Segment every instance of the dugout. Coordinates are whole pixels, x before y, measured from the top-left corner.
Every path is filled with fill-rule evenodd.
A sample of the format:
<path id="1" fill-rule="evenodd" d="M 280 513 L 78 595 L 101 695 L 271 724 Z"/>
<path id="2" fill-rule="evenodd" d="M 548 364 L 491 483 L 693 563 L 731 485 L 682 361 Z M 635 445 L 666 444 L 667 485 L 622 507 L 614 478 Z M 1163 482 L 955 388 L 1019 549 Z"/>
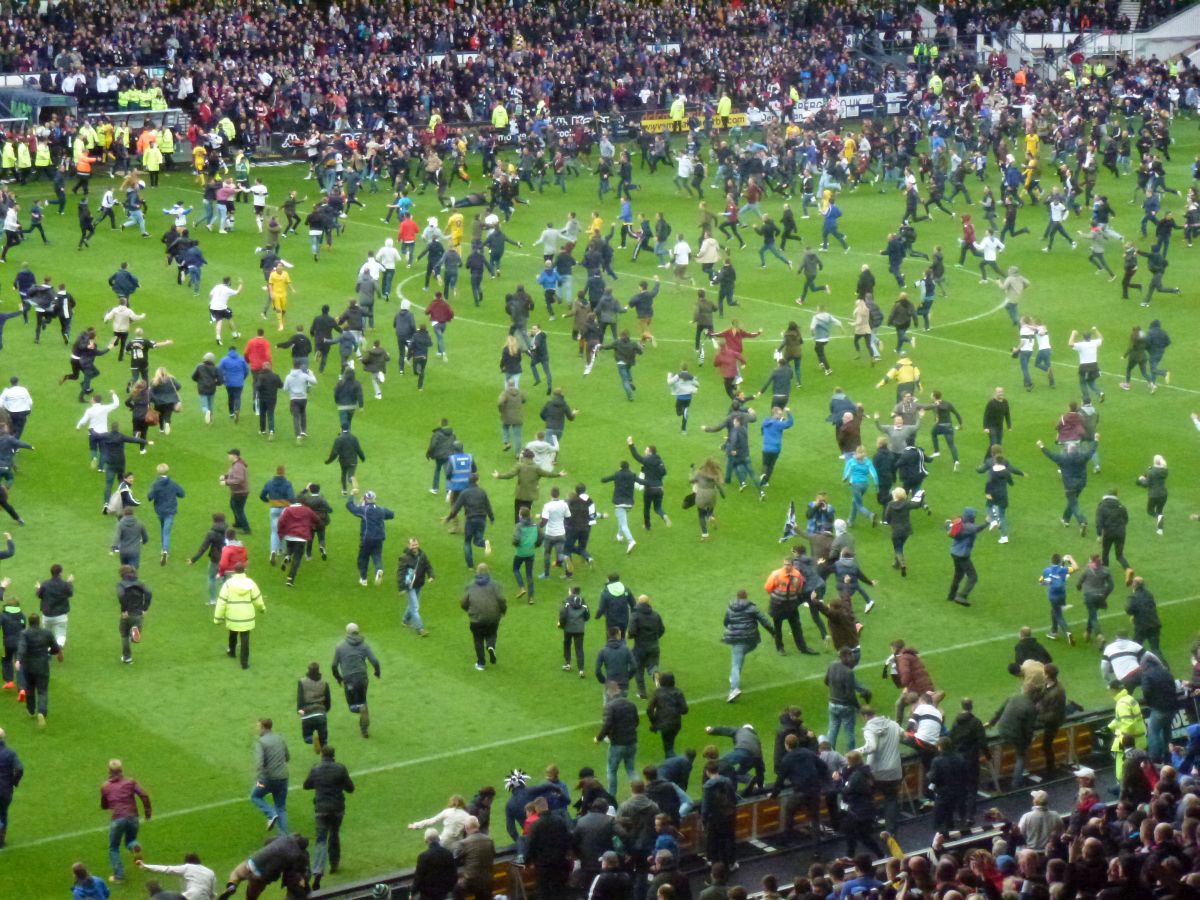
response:
<path id="1" fill-rule="evenodd" d="M 32 124 L 40 124 L 47 121 L 54 115 L 75 115 L 79 107 L 75 98 L 67 95 L 50 93 L 28 87 L 0 87 L 0 118 L 11 119 L 25 119 Z"/>

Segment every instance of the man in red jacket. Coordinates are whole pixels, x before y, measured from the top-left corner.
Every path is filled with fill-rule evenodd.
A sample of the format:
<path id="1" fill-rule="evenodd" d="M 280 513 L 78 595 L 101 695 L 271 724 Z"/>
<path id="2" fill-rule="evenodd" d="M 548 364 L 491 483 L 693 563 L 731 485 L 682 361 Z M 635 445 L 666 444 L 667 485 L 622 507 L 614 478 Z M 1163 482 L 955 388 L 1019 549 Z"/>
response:
<path id="1" fill-rule="evenodd" d="M 312 540 L 315 531 L 321 528 L 321 518 L 313 509 L 297 500 L 293 502 L 283 510 L 277 524 L 278 533 L 286 548 L 286 554 L 290 561 L 286 584 L 290 587 L 294 585 L 296 575 L 306 552 L 308 542 Z"/>
<path id="2" fill-rule="evenodd" d="M 263 329 L 258 329 L 256 335 L 248 341 L 243 355 L 247 362 L 253 374 L 257 374 L 265 364 L 272 364 L 272 346 L 270 341 L 265 338 Z"/>
<path id="3" fill-rule="evenodd" d="M 141 798 L 146 821 L 150 821 L 152 814 L 149 794 L 134 780 L 124 776 L 122 761 L 113 758 L 108 765 L 109 778 L 101 787 L 101 809 L 111 811 L 111 821 L 109 833 L 109 855 L 113 873 L 109 880 L 116 885 L 124 881 L 124 871 L 121 859 L 121 843 L 134 854 L 135 859 L 141 859 L 142 851 L 138 836 L 139 823 L 137 798 Z"/>

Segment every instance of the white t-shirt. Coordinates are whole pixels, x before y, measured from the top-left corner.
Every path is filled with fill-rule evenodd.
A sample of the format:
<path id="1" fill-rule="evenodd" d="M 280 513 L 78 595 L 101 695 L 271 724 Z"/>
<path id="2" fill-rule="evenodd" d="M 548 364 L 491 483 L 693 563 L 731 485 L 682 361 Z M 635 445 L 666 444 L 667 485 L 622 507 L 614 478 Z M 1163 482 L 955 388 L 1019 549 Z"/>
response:
<path id="1" fill-rule="evenodd" d="M 1098 350 L 1102 343 L 1102 339 L 1094 339 L 1086 341 L 1078 341 L 1073 344 L 1073 348 L 1078 354 L 1079 360 L 1079 364 L 1083 365 L 1088 364 L 1093 364 L 1097 362 Z"/>
<path id="2" fill-rule="evenodd" d="M 544 505 L 541 512 L 541 517 L 546 523 L 544 532 L 547 537 L 560 537 L 565 536 L 565 521 L 569 516 L 569 507 L 565 500 L 551 500 Z"/>
<path id="3" fill-rule="evenodd" d="M 1051 342 L 1048 330 L 1041 328 L 1036 333 L 1037 351 L 1047 351 L 1051 349 Z"/>
<path id="4" fill-rule="evenodd" d="M 688 265 L 691 253 L 691 247 L 684 241 L 679 241 L 673 248 L 674 263 L 678 266 L 684 266 Z"/>
<path id="5" fill-rule="evenodd" d="M 266 186 L 261 184 L 255 184 L 249 189 L 252 194 L 253 205 L 257 208 L 265 208 L 268 190 Z"/>
<path id="6" fill-rule="evenodd" d="M 229 302 L 230 298 L 238 293 L 238 290 L 222 283 L 213 287 L 210 292 L 209 306 L 210 310 L 219 311 L 227 310 L 229 306 Z"/>

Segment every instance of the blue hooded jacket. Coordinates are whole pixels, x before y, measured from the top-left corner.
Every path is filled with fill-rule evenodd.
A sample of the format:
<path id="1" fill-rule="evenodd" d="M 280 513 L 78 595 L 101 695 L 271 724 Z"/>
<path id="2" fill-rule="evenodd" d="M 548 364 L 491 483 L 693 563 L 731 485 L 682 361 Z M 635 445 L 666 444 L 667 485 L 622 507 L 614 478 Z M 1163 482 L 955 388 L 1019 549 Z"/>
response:
<path id="1" fill-rule="evenodd" d="M 361 520 L 360 529 L 360 540 L 382 541 L 386 538 L 385 521 L 394 518 L 394 511 L 371 502 L 359 505 L 352 499 L 348 499 L 346 505 L 347 509 Z"/>
<path id="2" fill-rule="evenodd" d="M 235 348 L 231 348 L 217 365 L 227 388 L 240 388 L 244 386 L 246 379 L 251 372 L 248 365 Z"/>
<path id="3" fill-rule="evenodd" d="M 786 419 L 781 420 L 772 416 L 764 419 L 761 425 L 762 437 L 762 452 L 780 453 L 782 445 L 783 432 L 793 426 L 794 420 L 792 414 L 788 411 Z"/>
<path id="4" fill-rule="evenodd" d="M 961 521 L 961 529 L 958 535 L 952 538 L 951 555 L 960 558 L 970 558 L 977 534 L 987 528 L 987 524 L 979 524 L 975 522 L 976 512 L 974 508 L 968 507 L 963 510 Z"/>

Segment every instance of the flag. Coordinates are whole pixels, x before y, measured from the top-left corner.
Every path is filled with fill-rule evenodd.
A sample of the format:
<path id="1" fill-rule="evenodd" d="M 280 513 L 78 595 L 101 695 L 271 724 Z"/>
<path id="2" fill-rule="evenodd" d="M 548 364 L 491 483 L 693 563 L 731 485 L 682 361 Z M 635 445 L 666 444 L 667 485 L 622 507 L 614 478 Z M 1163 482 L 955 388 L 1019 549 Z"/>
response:
<path id="1" fill-rule="evenodd" d="M 794 500 L 789 502 L 789 507 L 782 535 L 778 542 L 784 542 L 794 537 L 797 533 L 797 525 L 795 504 Z"/>

